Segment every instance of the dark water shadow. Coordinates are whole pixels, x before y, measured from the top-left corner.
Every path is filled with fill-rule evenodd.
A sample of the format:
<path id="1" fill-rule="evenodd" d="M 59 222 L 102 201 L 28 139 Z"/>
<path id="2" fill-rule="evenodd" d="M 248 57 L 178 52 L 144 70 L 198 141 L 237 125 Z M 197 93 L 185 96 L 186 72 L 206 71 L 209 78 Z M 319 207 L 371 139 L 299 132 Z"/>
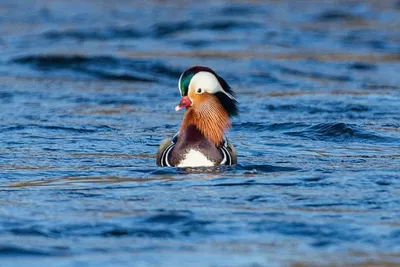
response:
<path id="1" fill-rule="evenodd" d="M 303 128 L 302 130 L 285 132 L 286 135 L 296 136 L 314 140 L 320 140 L 333 141 L 337 140 L 344 141 L 355 141 L 380 142 L 398 142 L 399 140 L 395 138 L 388 137 L 382 136 L 372 132 L 365 130 L 358 126 L 350 124 L 344 123 L 338 122 L 340 123 L 322 123 Z"/>
<path id="2" fill-rule="evenodd" d="M 134 82 L 155 82 L 160 81 L 155 77 L 167 79 L 179 77 L 181 72 L 159 61 L 138 60 L 121 58 L 113 56 L 102 56 L 98 55 L 94 56 L 80 55 L 64 55 L 51 54 L 47 55 L 29 55 L 13 58 L 10 63 L 25 65 L 40 71 L 55 74 L 69 74 L 64 71 L 68 71 L 74 74 L 80 74 L 99 79 L 108 80 L 114 80 Z"/>
<path id="3" fill-rule="evenodd" d="M 64 250 L 65 249 L 54 249 L 54 248 L 48 251 L 32 248 L 26 248 L 21 246 L 7 245 L 0 245 L 0 258 L 7 257 L 33 257 L 38 256 L 36 257 L 51 256 L 65 256 L 69 254 L 69 252 Z"/>

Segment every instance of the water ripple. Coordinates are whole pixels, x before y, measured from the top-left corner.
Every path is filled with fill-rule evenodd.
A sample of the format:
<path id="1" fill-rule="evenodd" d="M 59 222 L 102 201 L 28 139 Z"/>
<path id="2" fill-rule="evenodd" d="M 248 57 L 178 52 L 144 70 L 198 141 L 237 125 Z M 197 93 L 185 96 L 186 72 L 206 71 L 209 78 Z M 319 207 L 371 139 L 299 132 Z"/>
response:
<path id="1" fill-rule="evenodd" d="M 123 39 L 138 38 L 143 37 L 143 34 L 136 30 L 131 26 L 124 26 L 122 27 L 101 28 L 83 29 L 74 29 L 62 31 L 49 31 L 43 34 L 44 37 L 53 40 L 57 40 L 69 38 L 76 39 L 80 41 L 91 40 L 102 40 Z"/>
<path id="2" fill-rule="evenodd" d="M 23 57 L 14 58 L 11 62 L 24 65 L 27 65 L 44 72 L 53 72 L 56 70 L 60 71 L 65 70 L 69 70 L 78 74 L 83 74 L 102 79 L 109 80 L 134 81 L 139 82 L 154 82 L 158 80 L 152 75 L 146 74 L 145 70 L 157 73 L 161 76 L 168 77 L 173 76 L 174 78 L 180 75 L 180 72 L 175 71 L 170 67 L 164 65 L 158 62 L 151 62 L 136 60 L 124 59 L 108 56 L 92 56 L 74 55 L 70 56 L 66 55 L 28 55 Z"/>
<path id="3" fill-rule="evenodd" d="M 52 252 L 53 253 L 42 251 L 37 249 L 31 248 L 25 248 L 16 246 L 8 245 L 0 245 L 0 257 L 10 257 L 37 256 L 45 256 L 56 255 L 60 255 L 60 253 L 56 253 Z M 61 253 L 64 254 L 66 253 Z"/>
<path id="4" fill-rule="evenodd" d="M 294 131 L 286 132 L 285 134 L 289 135 L 302 137 L 321 140 L 329 140 L 329 138 L 339 138 L 348 140 L 359 139 L 364 139 L 369 140 L 372 142 L 377 140 L 390 142 L 395 141 L 394 139 L 387 137 L 380 136 L 376 134 L 368 132 L 354 125 L 350 125 L 345 123 L 319 123 L 321 124 L 314 125 L 300 131 Z"/>
<path id="5" fill-rule="evenodd" d="M 30 130 L 34 129 L 38 130 L 53 131 L 59 131 L 75 133 L 95 133 L 97 132 L 112 131 L 116 129 L 106 125 L 92 126 L 83 125 L 81 128 L 75 127 L 58 126 L 54 125 L 48 125 L 28 124 L 20 124 L 22 125 L 4 126 L 0 126 L 0 132 L 14 132 Z"/>

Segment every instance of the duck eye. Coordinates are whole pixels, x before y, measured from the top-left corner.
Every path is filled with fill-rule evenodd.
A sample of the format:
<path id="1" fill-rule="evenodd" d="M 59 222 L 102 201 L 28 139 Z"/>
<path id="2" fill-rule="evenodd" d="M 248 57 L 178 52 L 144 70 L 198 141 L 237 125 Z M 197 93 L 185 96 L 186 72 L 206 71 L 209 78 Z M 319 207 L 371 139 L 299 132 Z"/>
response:
<path id="1" fill-rule="evenodd" d="M 197 89 L 197 93 L 200 93 L 198 94 L 202 93 L 202 89 L 200 88 L 199 88 Z"/>

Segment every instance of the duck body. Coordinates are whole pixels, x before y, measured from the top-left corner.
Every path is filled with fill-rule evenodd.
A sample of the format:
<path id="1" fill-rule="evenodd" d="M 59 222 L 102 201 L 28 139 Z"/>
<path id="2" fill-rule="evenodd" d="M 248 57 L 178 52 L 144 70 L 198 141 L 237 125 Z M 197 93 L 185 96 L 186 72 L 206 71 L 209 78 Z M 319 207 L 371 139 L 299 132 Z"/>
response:
<path id="1" fill-rule="evenodd" d="M 237 163 L 237 155 L 233 145 L 229 143 L 224 134 L 225 130 L 231 127 L 229 117 L 237 114 L 236 101 L 230 88 L 224 80 L 209 68 L 196 66 L 187 70 L 182 74 L 178 84 L 182 98 L 176 110 L 186 108 L 185 115 L 179 132 L 172 138 L 166 138 L 161 144 L 158 150 L 156 159 L 158 165 L 163 166 L 186 167 L 210 167 L 222 165 L 232 165 Z"/>
<path id="2" fill-rule="evenodd" d="M 157 164 L 161 166 L 173 166 L 182 168 L 185 167 L 210 167 L 222 165 L 232 165 L 236 164 L 237 160 L 236 152 L 232 144 L 230 144 L 226 138 L 221 146 L 217 146 L 203 135 L 197 128 L 196 126 L 192 124 L 187 127 L 182 133 L 178 133 L 172 138 L 166 138 L 160 147 L 157 156 Z"/>

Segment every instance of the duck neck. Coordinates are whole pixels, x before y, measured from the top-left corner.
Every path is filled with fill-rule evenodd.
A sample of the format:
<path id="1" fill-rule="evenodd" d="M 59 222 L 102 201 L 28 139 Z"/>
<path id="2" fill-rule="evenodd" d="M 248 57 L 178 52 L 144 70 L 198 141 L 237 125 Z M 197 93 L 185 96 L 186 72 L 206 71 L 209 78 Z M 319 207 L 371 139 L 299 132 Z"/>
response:
<path id="1" fill-rule="evenodd" d="M 189 125 L 195 125 L 198 130 L 208 139 L 215 145 L 219 146 L 222 144 L 224 136 L 224 132 L 231 127 L 229 116 L 223 107 L 219 104 L 220 108 L 216 105 L 209 107 L 205 106 L 201 108 L 196 109 L 192 107 L 187 108 L 180 130 L 181 134 Z"/>

